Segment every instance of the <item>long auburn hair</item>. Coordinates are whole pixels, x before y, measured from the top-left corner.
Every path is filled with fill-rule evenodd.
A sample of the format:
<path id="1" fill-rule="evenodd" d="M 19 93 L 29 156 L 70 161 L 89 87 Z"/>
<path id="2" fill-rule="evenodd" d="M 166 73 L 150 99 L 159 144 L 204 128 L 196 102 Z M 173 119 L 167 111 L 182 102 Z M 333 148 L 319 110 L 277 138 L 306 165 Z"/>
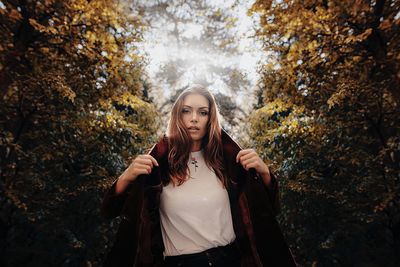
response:
<path id="1" fill-rule="evenodd" d="M 171 112 L 167 130 L 167 134 L 169 146 L 168 162 L 169 168 L 169 181 L 172 181 L 173 185 L 182 185 L 186 180 L 190 171 L 187 165 L 193 142 L 186 128 L 182 119 L 182 115 L 183 103 L 186 96 L 190 94 L 198 94 L 203 96 L 209 101 L 209 115 L 206 133 L 201 142 L 201 147 L 203 150 L 204 159 L 207 166 L 212 169 L 225 187 L 227 186 L 227 179 L 223 169 L 223 150 L 221 136 L 221 126 L 218 118 L 219 114 L 218 108 L 214 97 L 207 88 L 197 84 L 191 86 L 183 91 L 178 97 L 173 105 Z"/>

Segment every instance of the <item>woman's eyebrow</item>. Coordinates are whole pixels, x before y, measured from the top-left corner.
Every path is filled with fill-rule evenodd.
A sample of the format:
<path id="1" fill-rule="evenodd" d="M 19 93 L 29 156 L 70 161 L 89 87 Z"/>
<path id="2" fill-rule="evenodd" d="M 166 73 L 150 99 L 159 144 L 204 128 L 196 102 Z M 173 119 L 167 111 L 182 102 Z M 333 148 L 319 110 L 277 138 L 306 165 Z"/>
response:
<path id="1" fill-rule="evenodd" d="M 202 106 L 204 107 L 200 107 L 197 109 L 208 109 L 208 107 L 206 106 Z M 192 108 L 192 107 L 188 105 L 184 105 L 184 107 Z"/>

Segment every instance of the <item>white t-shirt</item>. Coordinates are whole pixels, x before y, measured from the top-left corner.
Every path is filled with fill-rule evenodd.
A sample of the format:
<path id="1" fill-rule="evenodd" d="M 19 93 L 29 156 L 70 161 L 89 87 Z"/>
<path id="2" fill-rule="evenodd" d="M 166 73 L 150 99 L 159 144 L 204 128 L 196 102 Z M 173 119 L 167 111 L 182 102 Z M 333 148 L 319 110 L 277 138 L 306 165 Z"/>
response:
<path id="1" fill-rule="evenodd" d="M 190 171 L 190 178 L 180 186 L 175 186 L 171 183 L 164 187 L 160 197 L 160 215 L 162 236 L 165 248 L 164 255 L 169 256 L 194 253 L 203 251 L 213 247 L 227 245 L 235 240 L 235 235 L 233 227 L 228 193 L 214 172 L 206 166 L 203 156 L 203 150 L 192 152 L 188 163 Z"/>

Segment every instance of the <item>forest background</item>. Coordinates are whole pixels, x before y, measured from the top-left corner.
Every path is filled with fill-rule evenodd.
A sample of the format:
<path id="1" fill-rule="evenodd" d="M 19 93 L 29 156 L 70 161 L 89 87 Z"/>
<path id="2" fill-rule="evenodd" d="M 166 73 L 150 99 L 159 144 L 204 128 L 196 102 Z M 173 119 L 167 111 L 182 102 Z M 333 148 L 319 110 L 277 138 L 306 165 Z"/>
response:
<path id="1" fill-rule="evenodd" d="M 223 127 L 245 146 L 254 147 L 278 175 L 283 209 L 277 218 L 299 266 L 400 266 L 400 126 L 399 122 L 400 80 L 400 2 L 396 0 L 356 1 L 307 0 L 227 1 L 124 1 L 76 0 L 58 1 L 0 0 L 0 266 L 100 266 L 113 241 L 119 220 L 107 221 L 100 216 L 100 205 L 104 192 L 137 154 L 146 152 L 163 132 L 167 113 L 174 99 L 189 84 L 195 82 L 208 86 L 216 96 L 223 119 Z M 252 18 L 252 29 L 240 27 L 246 18 Z"/>

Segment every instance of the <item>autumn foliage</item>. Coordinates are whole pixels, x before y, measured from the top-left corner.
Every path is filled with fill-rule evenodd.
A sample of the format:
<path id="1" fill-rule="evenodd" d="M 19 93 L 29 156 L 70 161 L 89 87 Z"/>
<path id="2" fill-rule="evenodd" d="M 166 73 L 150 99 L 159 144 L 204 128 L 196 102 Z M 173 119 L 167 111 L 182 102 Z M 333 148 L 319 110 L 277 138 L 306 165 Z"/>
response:
<path id="1" fill-rule="evenodd" d="M 400 4 L 396 1 L 256 1 L 249 13 L 260 17 L 260 24 L 257 35 L 263 41 L 265 53 L 271 60 L 261 68 L 262 78 L 260 82 L 259 103 L 251 121 L 251 134 L 260 153 L 271 160 L 281 177 L 283 205 L 283 211 L 279 219 L 298 262 L 305 266 L 398 266 L 400 247 L 400 199 L 399 168 L 400 152 L 399 95 L 400 60 L 399 48 Z"/>
<path id="2" fill-rule="evenodd" d="M 108 221 L 100 220 L 99 209 L 104 190 L 125 166 L 128 158 L 145 151 L 152 144 L 156 125 L 156 111 L 146 97 L 146 83 L 142 79 L 144 61 L 136 49 L 136 43 L 141 40 L 142 26 L 139 18 L 128 14 L 126 7 L 111 1 L 47 1 L 3 1 L 0 10 L 0 87 L 1 91 L 0 118 L 1 131 L 0 136 L 0 201 L 1 209 L 0 266 L 64 266 L 99 265 L 114 235 Z"/>
<path id="3" fill-rule="evenodd" d="M 196 10 L 191 10 L 188 21 L 200 22 L 206 30 L 203 37 L 224 51 L 235 50 L 238 40 L 223 31 L 235 25 L 236 19 L 225 15 L 218 7 L 211 11 L 211 1 L 155 1 L 143 10 L 128 1 L 75 0 L 11 1 L 0 0 L 0 266 L 99 266 L 112 245 L 119 219 L 108 221 L 100 217 L 99 210 L 103 193 L 135 155 L 146 152 L 154 142 L 159 125 L 159 113 L 149 97 L 149 90 L 160 95 L 164 87 L 148 83 L 144 69 L 147 59 L 139 48 L 145 30 L 143 12 L 155 12 L 173 18 L 175 26 L 169 29 L 172 34 L 178 34 L 178 24 L 183 22 L 181 9 L 175 7 L 198 8 L 204 16 L 196 18 Z M 400 167 L 400 85 L 400 1 L 261 0 L 254 3 L 248 14 L 259 18 L 256 36 L 262 43 L 266 63 L 261 66 L 257 105 L 249 121 L 251 144 L 264 158 L 268 158 L 279 179 L 283 209 L 278 219 L 299 266 L 400 266 Z M 244 114 L 245 107 L 237 107 L 232 97 L 217 92 L 217 98 L 226 121 L 244 130 L 236 114 Z M 170 87 L 175 90 L 186 63 L 181 65 L 171 61 L 158 73 L 158 81 L 167 80 Z M 209 69 L 225 72 L 226 84 L 236 93 L 248 85 L 242 74 L 227 66 L 216 66 Z M 188 46 L 193 41 L 176 35 L 179 45 Z"/>

